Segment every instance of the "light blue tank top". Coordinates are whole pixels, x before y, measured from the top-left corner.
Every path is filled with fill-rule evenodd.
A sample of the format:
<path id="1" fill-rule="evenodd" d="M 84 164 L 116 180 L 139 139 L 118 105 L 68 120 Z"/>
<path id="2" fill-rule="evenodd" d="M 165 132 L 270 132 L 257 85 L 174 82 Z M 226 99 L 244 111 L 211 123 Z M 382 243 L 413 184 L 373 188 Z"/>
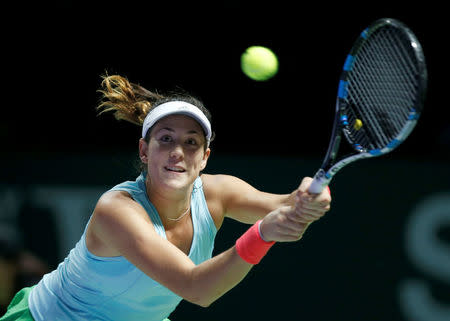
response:
<path id="1" fill-rule="evenodd" d="M 29 307 L 35 321 L 50 320 L 63 320 L 88 321 L 101 320 L 138 321 L 160 321 L 167 317 L 183 299 L 149 277 L 123 257 L 98 257 L 89 252 L 86 246 L 85 237 L 88 223 L 80 240 L 56 270 L 46 275 L 42 279 L 31 292 L 29 298 Z M 215 236 L 217 231 L 207 206 L 200 177 L 195 180 L 191 201 L 191 212 L 194 232 L 189 257 L 196 265 L 212 257 Z M 145 177 L 142 173 L 135 181 L 127 181 L 112 188 L 111 190 L 128 192 L 147 212 L 158 234 L 166 239 L 166 234 L 158 213 L 147 197 L 145 185 Z"/>

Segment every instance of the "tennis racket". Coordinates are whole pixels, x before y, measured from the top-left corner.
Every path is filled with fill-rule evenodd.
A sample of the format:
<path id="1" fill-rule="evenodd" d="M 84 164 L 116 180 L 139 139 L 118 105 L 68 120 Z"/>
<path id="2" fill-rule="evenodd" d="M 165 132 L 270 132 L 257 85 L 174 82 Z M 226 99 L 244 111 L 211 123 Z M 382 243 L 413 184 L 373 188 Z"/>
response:
<path id="1" fill-rule="evenodd" d="M 344 64 L 339 83 L 336 104 L 336 111 L 332 133 L 327 153 L 321 167 L 315 175 L 309 189 L 309 193 L 318 194 L 327 186 L 338 171 L 349 164 L 361 159 L 376 157 L 389 153 L 400 145 L 409 135 L 414 128 L 423 109 L 427 83 L 427 72 L 424 54 L 421 45 L 411 30 L 405 25 L 397 20 L 384 18 L 376 21 L 363 31 L 360 36 L 355 42 Z M 337 157 L 342 136 L 344 136 L 352 148 L 350 153 L 341 157 Z"/>

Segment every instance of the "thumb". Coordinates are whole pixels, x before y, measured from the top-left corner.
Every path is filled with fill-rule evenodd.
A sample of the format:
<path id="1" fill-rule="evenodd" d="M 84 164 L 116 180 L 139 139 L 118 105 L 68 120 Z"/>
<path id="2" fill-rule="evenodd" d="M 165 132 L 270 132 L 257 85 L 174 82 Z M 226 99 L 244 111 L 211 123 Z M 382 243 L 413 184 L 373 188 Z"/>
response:
<path id="1" fill-rule="evenodd" d="M 307 193 L 310 186 L 313 180 L 311 177 L 304 177 L 301 182 L 299 188 L 298 186 L 298 191 L 302 193 Z"/>

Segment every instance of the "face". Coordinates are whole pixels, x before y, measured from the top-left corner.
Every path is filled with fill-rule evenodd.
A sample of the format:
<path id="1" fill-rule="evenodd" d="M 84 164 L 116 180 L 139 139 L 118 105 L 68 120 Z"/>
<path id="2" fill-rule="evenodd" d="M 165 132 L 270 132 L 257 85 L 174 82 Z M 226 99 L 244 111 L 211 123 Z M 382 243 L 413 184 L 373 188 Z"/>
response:
<path id="1" fill-rule="evenodd" d="M 205 168 L 210 152 L 209 147 L 205 152 L 204 145 L 206 141 L 201 125 L 192 118 L 184 115 L 170 115 L 157 122 L 153 127 L 150 134 L 150 139 L 148 144 L 141 138 L 139 146 L 141 160 L 146 163 L 151 186 L 153 188 L 158 188 L 182 190 L 187 189 L 191 186 L 201 171 Z"/>

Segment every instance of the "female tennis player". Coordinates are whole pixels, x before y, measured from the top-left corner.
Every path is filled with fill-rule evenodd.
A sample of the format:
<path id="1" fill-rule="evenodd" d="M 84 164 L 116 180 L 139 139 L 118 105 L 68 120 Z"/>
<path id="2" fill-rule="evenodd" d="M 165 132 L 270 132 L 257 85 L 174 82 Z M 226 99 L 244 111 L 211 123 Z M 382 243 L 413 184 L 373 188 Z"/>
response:
<path id="1" fill-rule="evenodd" d="M 163 97 L 127 80 L 120 76 L 106 76 L 102 83 L 103 100 L 99 107 L 100 112 L 114 112 L 115 118 L 127 120 L 142 126 L 142 137 L 139 141 L 139 156 L 144 169 L 135 181 L 128 181 L 115 186 L 101 196 L 79 242 L 55 271 L 45 275 L 37 285 L 22 290 L 15 296 L 2 320 L 138 320 L 165 321 L 182 299 L 206 307 L 237 285 L 264 256 L 275 242 L 299 241 L 309 224 L 323 216 L 330 208 L 331 198 L 328 189 L 317 196 L 306 193 L 312 178 L 304 178 L 298 189 L 289 194 L 281 195 L 262 192 L 234 176 L 202 174 L 211 152 L 209 146 L 213 136 L 209 113 L 200 102 L 191 97 Z M 253 225 L 236 242 L 235 246 L 212 258 L 214 239 L 225 217 Z"/>

